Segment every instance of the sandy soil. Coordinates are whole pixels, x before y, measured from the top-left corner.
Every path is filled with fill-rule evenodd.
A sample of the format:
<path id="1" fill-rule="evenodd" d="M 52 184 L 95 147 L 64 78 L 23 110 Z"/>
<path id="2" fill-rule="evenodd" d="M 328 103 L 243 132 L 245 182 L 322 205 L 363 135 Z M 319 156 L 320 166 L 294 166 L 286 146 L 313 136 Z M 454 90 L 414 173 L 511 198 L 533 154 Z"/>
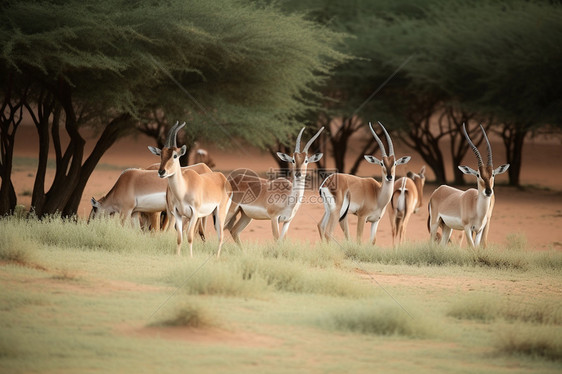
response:
<path id="1" fill-rule="evenodd" d="M 502 186 L 507 180 L 506 174 L 496 178 L 496 203 L 489 240 L 492 243 L 505 244 L 509 236 L 518 235 L 526 239 L 529 247 L 537 249 L 562 249 L 562 168 L 558 161 L 562 156 L 561 140 L 542 139 L 529 141 L 525 148 L 522 175 L 522 184 L 535 186 L 518 189 Z M 120 140 L 104 155 L 86 187 L 78 212 L 83 218 L 90 212 L 90 197 L 100 198 L 109 191 L 123 169 L 130 167 L 145 167 L 159 160 L 145 148 L 154 144 L 150 138 L 139 136 Z M 220 149 L 208 144 L 205 148 L 209 150 L 216 164 L 216 169 L 226 174 L 238 168 L 249 168 L 263 174 L 278 166 L 268 153 L 250 147 L 227 149 Z M 290 238 L 313 242 L 319 240 L 316 225 L 323 213 L 323 205 L 317 201 L 316 186 L 305 192 L 305 199 L 287 234 Z M 13 180 L 18 196 L 18 203 L 29 205 L 35 174 L 35 166 L 18 166 L 13 172 Z M 21 126 L 16 137 L 15 156 L 36 160 L 38 145 L 35 130 L 32 126 Z M 427 209 L 422 209 L 411 219 L 406 235 L 407 241 L 428 241 L 427 223 Z M 241 235 L 242 240 L 261 242 L 273 240 L 269 221 L 253 221 Z M 397 176 L 405 175 L 408 170 L 418 171 L 424 163 L 420 156 L 400 144 L 395 144 L 397 156 L 412 155 L 412 162 L 398 168 Z M 385 214 L 379 226 L 376 244 L 390 247 L 392 243 L 388 214 Z M 502 143 L 493 140 L 494 162 L 497 166 L 505 161 Z M 380 169 L 364 162 L 358 175 L 373 175 L 380 180 Z M 437 186 L 433 184 L 427 184 L 424 191 L 424 206 L 432 192 Z M 475 168 L 475 161 L 472 153 L 464 162 Z M 354 234 L 356 220 L 354 216 L 350 218 L 351 229 Z M 344 237 L 338 226 L 335 236 L 338 241 Z M 95 145 L 92 138 L 87 144 L 86 153 Z M 368 237 L 369 227 L 365 227 L 364 240 Z M 431 181 L 434 175 L 429 171 L 427 177 Z M 51 186 L 48 178 L 46 190 Z M 47 177 L 52 178 L 52 168 Z"/>

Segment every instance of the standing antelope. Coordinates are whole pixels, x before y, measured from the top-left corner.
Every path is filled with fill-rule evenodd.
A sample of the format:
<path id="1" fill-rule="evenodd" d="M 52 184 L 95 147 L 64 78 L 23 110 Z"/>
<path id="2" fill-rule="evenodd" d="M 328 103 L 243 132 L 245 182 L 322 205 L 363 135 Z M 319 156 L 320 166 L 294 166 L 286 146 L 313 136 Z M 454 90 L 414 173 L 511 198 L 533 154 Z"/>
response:
<path id="1" fill-rule="evenodd" d="M 408 172 L 407 177 L 403 177 L 397 180 L 394 185 L 394 189 L 390 203 L 389 217 L 391 224 L 393 241 L 394 246 L 397 237 L 399 243 L 403 243 L 407 225 L 412 214 L 417 212 L 423 203 L 423 189 L 425 182 L 425 166 L 423 166 L 419 173 Z"/>
<path id="2" fill-rule="evenodd" d="M 145 170 L 141 169 L 127 169 L 123 171 L 110 191 L 103 197 L 98 200 L 92 197 L 91 200 L 92 208 L 89 216 L 89 220 L 101 215 L 108 215 L 119 214 L 123 223 L 129 218 L 140 213 L 145 213 L 149 215 L 152 229 L 158 230 L 160 226 L 160 216 L 161 212 L 166 210 L 166 194 L 167 182 L 157 177 L 157 172 L 150 167 Z M 204 164 L 198 164 L 186 167 L 198 173 L 204 173 L 212 171 Z"/>
<path id="3" fill-rule="evenodd" d="M 430 232 L 432 241 L 437 240 L 437 228 L 442 227 L 441 245 L 446 245 L 450 238 L 452 230 L 464 230 L 467 241 L 471 247 L 479 246 L 482 239 L 483 246 L 486 247 L 489 227 L 495 201 L 495 197 L 493 193 L 494 181 L 496 175 L 503 173 L 508 169 L 509 164 L 502 165 L 494 170 L 492 160 L 492 149 L 484 128 L 480 125 L 487 147 L 488 156 L 486 166 L 484 166 L 480 153 L 471 140 L 463 123 L 464 134 L 478 161 L 478 171 L 466 166 L 458 166 L 463 173 L 476 176 L 478 189 L 472 188 L 464 191 L 445 185 L 438 187 L 431 195 L 428 207 L 429 211 L 428 228 Z"/>
<path id="4" fill-rule="evenodd" d="M 239 234 L 253 219 L 260 220 L 270 220 L 275 241 L 283 239 L 301 203 L 304 194 L 307 168 L 310 163 L 315 163 L 323 157 L 321 152 L 308 157 L 309 148 L 325 128 L 320 129 L 306 144 L 301 153 L 301 138 L 305 129 L 303 126 L 297 138 L 295 150 L 292 156 L 280 152 L 276 153 L 280 159 L 292 165 L 293 182 L 283 178 L 279 178 L 272 180 L 242 174 L 229 178 L 235 192 L 233 196 L 233 202 L 227 218 L 227 225 L 235 241 L 240 244 Z M 238 211 L 241 215 L 238 221 L 234 223 Z M 250 202 L 245 199 L 248 195 L 253 196 Z M 282 230 L 279 234 L 279 223 L 283 223 Z"/>
<path id="5" fill-rule="evenodd" d="M 370 155 L 363 156 L 369 163 L 380 165 L 382 172 L 382 185 L 373 178 L 363 178 L 352 175 L 336 173 L 331 175 L 324 180 L 319 191 L 324 203 L 325 212 L 318 226 L 321 239 L 330 240 L 337 219 L 339 219 L 341 228 L 344 232 L 346 239 L 349 239 L 349 229 L 347 217 L 349 212 L 358 216 L 357 231 L 357 241 L 361 242 L 362 235 L 365 222 L 371 222 L 370 243 L 375 244 L 378 224 L 392 196 L 394 184 L 396 166 L 406 164 L 410 159 L 409 155 L 395 160 L 394 148 L 390 137 L 383 125 L 378 122 L 385 134 L 389 149 L 388 156 L 383 145 L 369 122 L 370 129 L 381 150 L 382 161 Z"/>
<path id="6" fill-rule="evenodd" d="M 183 218 L 188 219 L 187 237 L 191 258 L 193 254 L 193 239 L 197 218 L 205 217 L 212 214 L 218 238 L 218 248 L 217 257 L 220 256 L 223 240 L 223 229 L 226 215 L 230 205 L 232 192 L 230 184 L 222 173 L 214 172 L 199 174 L 192 170 L 180 168 L 179 158 L 186 153 L 186 146 L 177 147 L 176 138 L 178 132 L 185 124 L 176 123 L 169 132 L 165 146 L 161 149 L 153 147 L 148 147 L 152 153 L 161 157 L 160 166 L 158 172 L 159 177 L 168 181 L 166 192 L 167 211 L 175 217 L 177 236 L 177 254 L 180 255 L 183 236 Z"/>

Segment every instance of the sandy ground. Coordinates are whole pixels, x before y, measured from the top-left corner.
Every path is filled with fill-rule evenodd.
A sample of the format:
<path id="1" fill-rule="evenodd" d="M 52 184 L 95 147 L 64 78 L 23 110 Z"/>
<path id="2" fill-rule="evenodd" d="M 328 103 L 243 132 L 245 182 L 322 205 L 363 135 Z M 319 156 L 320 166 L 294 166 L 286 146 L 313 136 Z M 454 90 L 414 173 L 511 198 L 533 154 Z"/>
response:
<path id="1" fill-rule="evenodd" d="M 562 147 L 559 139 L 529 140 L 526 145 L 523 159 L 522 184 L 529 187 L 518 189 L 502 186 L 507 180 L 506 174 L 496 178 L 496 204 L 489 239 L 490 243 L 505 244 L 510 236 L 518 235 L 526 240 L 530 249 L 562 249 L 562 167 L 559 160 L 562 156 Z M 109 191 L 123 169 L 130 167 L 145 167 L 160 160 L 147 150 L 147 145 L 155 145 L 150 138 L 140 136 L 120 140 L 103 156 L 86 187 L 78 212 L 83 218 L 90 212 L 90 197 L 100 198 Z M 207 144 L 208 149 L 217 165 L 215 169 L 226 174 L 238 168 L 249 168 L 263 174 L 277 166 L 270 154 L 250 147 L 243 148 L 235 146 L 231 149 L 220 149 Z M 290 238 L 313 242 L 319 240 L 316 224 L 322 217 L 323 207 L 317 198 L 316 186 L 312 186 L 305 194 L 305 198 L 288 232 Z M 35 166 L 20 166 L 14 169 L 13 180 L 18 196 L 18 203 L 29 205 L 35 174 Z M 38 147 L 35 130 L 32 126 L 21 126 L 16 137 L 15 156 L 36 160 Z M 408 241 L 428 241 L 427 223 L 427 209 L 423 208 L 411 219 L 406 235 Z M 253 221 L 241 235 L 242 240 L 261 242 L 272 240 L 270 221 Z M 398 167 L 397 176 L 405 175 L 408 170 L 418 171 L 423 164 L 422 157 L 397 142 L 395 146 L 397 156 L 408 155 L 413 156 L 409 164 Z M 378 227 L 377 244 L 384 247 L 392 244 L 389 219 L 387 212 Z M 503 146 L 500 141 L 492 141 L 495 166 L 499 165 L 505 161 Z M 359 171 L 359 175 L 373 175 L 380 180 L 380 168 L 364 163 Z M 436 185 L 427 183 L 424 192 L 424 207 Z M 476 162 L 471 153 L 464 162 L 475 169 Z M 356 219 L 353 215 L 350 219 L 350 230 L 354 236 Z M 338 226 L 334 237 L 339 241 L 344 237 Z M 92 138 L 87 144 L 87 155 L 95 143 Z M 369 226 L 365 226 L 364 241 L 368 238 Z M 430 170 L 427 175 L 429 182 L 434 178 Z M 53 169 L 49 169 L 48 178 L 52 178 Z M 48 179 L 46 190 L 51 186 Z"/>

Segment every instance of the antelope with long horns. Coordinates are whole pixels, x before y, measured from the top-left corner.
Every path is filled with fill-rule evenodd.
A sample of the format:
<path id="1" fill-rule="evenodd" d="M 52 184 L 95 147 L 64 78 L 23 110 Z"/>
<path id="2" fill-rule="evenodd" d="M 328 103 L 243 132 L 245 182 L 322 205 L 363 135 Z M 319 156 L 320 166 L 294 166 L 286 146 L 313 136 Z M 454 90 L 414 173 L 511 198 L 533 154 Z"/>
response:
<path id="1" fill-rule="evenodd" d="M 370 243 L 375 244 L 378 225 L 392 196 L 394 184 L 396 166 L 406 164 L 410 159 L 409 155 L 396 160 L 392 140 L 383 125 L 379 122 L 388 143 L 388 155 L 383 144 L 369 122 L 369 127 L 381 151 L 382 161 L 371 155 L 364 156 L 369 163 L 379 165 L 382 172 L 382 184 L 372 178 L 363 178 L 347 174 L 335 173 L 326 178 L 322 184 L 319 191 L 323 201 L 325 212 L 321 220 L 318 224 L 318 228 L 321 239 L 330 240 L 337 220 L 338 220 L 347 240 L 349 238 L 348 213 L 354 214 L 358 217 L 357 230 L 357 241 L 361 242 L 365 222 L 371 222 Z"/>
<path id="2" fill-rule="evenodd" d="M 231 201 L 232 190 L 230 184 L 222 173 L 216 172 L 201 174 L 189 169 L 180 168 L 179 158 L 186 153 L 186 146 L 177 147 L 176 138 L 178 131 L 185 126 L 185 122 L 180 125 L 178 121 L 169 132 L 165 146 L 161 149 L 149 146 L 149 150 L 154 154 L 160 156 L 161 160 L 158 174 L 159 178 L 167 178 L 168 183 L 166 194 L 167 212 L 173 215 L 176 221 L 177 241 L 177 254 L 180 255 L 183 236 L 184 217 L 188 220 L 187 237 L 191 256 L 193 256 L 193 237 L 197 219 L 208 216 L 212 214 L 218 238 L 218 246 L 217 257 L 219 257 L 222 248 L 224 223 Z"/>
<path id="3" fill-rule="evenodd" d="M 320 135 L 324 128 L 320 129 L 306 144 L 302 151 L 300 150 L 302 134 L 305 130 L 304 126 L 298 135 L 293 156 L 278 152 L 277 156 L 282 160 L 289 163 L 292 167 L 293 181 L 283 178 L 277 178 L 272 180 L 246 174 L 240 174 L 229 178 L 234 191 L 232 204 L 227 219 L 227 226 L 236 242 L 240 244 L 239 233 L 253 220 L 270 220 L 273 234 L 275 240 L 283 240 L 290 224 L 301 204 L 305 188 L 307 168 L 309 164 L 314 163 L 321 159 L 323 154 L 319 153 L 309 156 L 308 152 L 311 145 Z M 242 214 L 237 222 L 235 220 L 238 213 Z M 278 228 L 281 222 L 283 225 L 280 233 Z"/>
<path id="4" fill-rule="evenodd" d="M 393 240 L 393 246 L 398 238 L 398 242 L 403 244 L 407 225 L 412 214 L 417 212 L 423 203 L 423 189 L 425 182 L 425 166 L 423 166 L 419 173 L 408 172 L 406 177 L 403 177 L 395 181 L 393 194 L 390 203 L 389 216 L 391 225 Z"/>
<path id="5" fill-rule="evenodd" d="M 464 174 L 476 176 L 477 180 L 477 189 L 472 188 L 464 191 L 445 185 L 438 187 L 432 194 L 429 201 L 429 208 L 428 228 L 430 232 L 432 241 L 436 241 L 438 236 L 437 229 L 442 227 L 441 244 L 446 245 L 449 241 L 452 230 L 464 230 L 468 244 L 472 247 L 482 245 L 486 247 L 489 228 L 495 201 L 495 196 L 493 191 L 495 176 L 504 173 L 509 168 L 509 164 L 502 165 L 495 169 L 493 168 L 492 149 L 484 128 L 480 125 L 487 147 L 487 165 L 483 163 L 481 154 L 471 140 L 463 123 L 463 132 L 478 161 L 478 171 L 466 166 L 457 166 Z"/>

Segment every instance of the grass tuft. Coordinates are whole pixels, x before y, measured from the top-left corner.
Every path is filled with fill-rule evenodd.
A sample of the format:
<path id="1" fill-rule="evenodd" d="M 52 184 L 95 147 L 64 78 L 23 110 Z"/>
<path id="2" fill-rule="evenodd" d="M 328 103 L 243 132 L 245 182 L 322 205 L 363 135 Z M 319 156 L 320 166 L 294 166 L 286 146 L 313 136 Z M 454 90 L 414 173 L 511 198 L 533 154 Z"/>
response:
<path id="1" fill-rule="evenodd" d="M 197 303 L 189 302 L 190 303 L 185 302 L 167 315 L 161 320 L 149 325 L 152 327 L 179 327 L 206 328 L 218 326 L 215 316 L 210 313 L 207 309 Z"/>
<path id="2" fill-rule="evenodd" d="M 34 250 L 34 245 L 29 241 L 24 239 L 15 232 L 9 231 L 4 231 L 3 237 L 0 241 L 0 260 L 25 266 L 29 266 L 32 261 L 32 254 Z"/>
<path id="3" fill-rule="evenodd" d="M 489 322 L 501 318 L 507 321 L 513 322 L 518 321 L 528 323 L 547 325 L 562 325 L 562 304 L 556 300 L 529 302 L 525 302 L 517 300 L 505 300 L 501 301 L 496 296 L 481 294 L 467 296 L 451 305 L 446 315 L 460 319 L 477 320 L 485 322 Z"/>
<path id="4" fill-rule="evenodd" d="M 500 353 L 511 355 L 521 355 L 561 362 L 562 360 L 562 331 L 560 328 L 544 327 L 538 328 L 535 326 L 531 327 L 525 326 L 518 326 L 502 332 L 499 335 L 496 342 L 496 347 Z"/>
<path id="5" fill-rule="evenodd" d="M 500 308 L 496 298 L 489 295 L 480 294 L 476 295 L 471 295 L 462 299 L 450 306 L 449 310 L 448 310 L 446 315 L 459 319 L 477 320 L 480 321 L 489 322 L 495 320 L 498 316 Z"/>
<path id="6" fill-rule="evenodd" d="M 369 334 L 391 336 L 396 335 L 417 338 L 424 338 L 432 335 L 425 321 L 419 318 L 414 319 L 396 304 L 384 303 L 370 303 L 368 304 L 363 303 L 330 313 L 329 316 L 320 322 L 322 326 L 329 329 L 365 334 Z"/>

